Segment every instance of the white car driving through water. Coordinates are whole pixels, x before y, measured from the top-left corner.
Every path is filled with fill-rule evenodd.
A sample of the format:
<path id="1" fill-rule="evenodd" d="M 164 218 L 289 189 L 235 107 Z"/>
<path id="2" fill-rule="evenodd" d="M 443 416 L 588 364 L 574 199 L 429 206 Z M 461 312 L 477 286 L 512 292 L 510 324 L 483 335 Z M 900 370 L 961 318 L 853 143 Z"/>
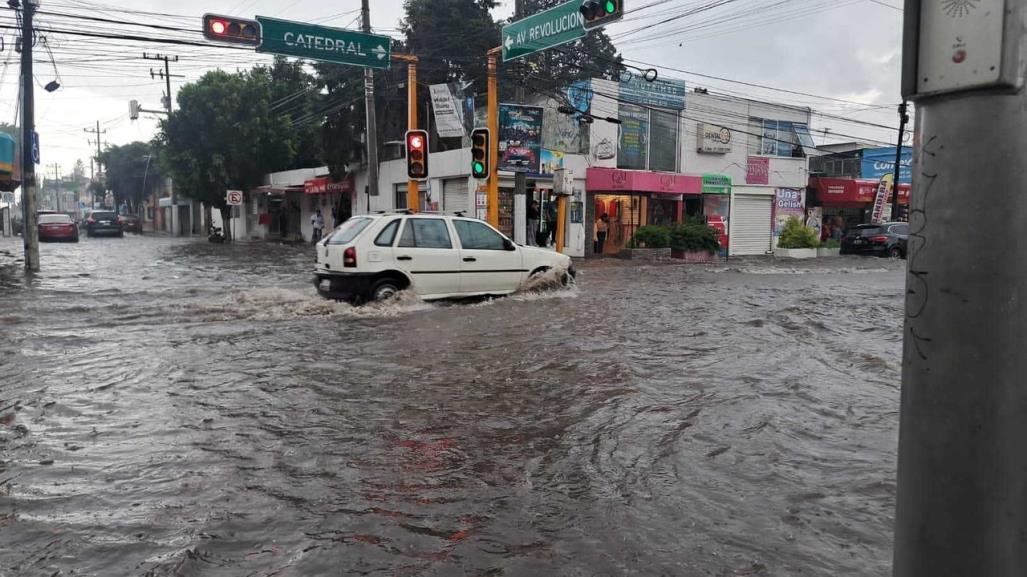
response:
<path id="1" fill-rule="evenodd" d="M 389 213 L 353 216 L 316 244 L 315 287 L 326 298 L 359 303 L 387 299 L 408 288 L 424 301 L 490 295 L 507 295 L 514 292 L 533 276 L 552 272 L 567 285 L 575 274 L 570 257 L 550 250 L 517 245 L 485 222 L 460 215 Z"/>

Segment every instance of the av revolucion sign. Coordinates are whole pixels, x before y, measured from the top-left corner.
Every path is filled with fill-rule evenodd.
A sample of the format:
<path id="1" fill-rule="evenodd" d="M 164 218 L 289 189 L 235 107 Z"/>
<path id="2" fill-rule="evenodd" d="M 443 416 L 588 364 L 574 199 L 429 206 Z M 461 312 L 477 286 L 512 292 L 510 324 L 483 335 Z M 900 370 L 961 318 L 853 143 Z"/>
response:
<path id="1" fill-rule="evenodd" d="M 391 61 L 391 38 L 348 30 L 257 16 L 262 28 L 262 41 L 257 51 L 350 65 L 381 69 L 389 68 Z"/>
<path id="2" fill-rule="evenodd" d="M 581 38 L 585 36 L 584 18 L 579 9 L 581 5 L 580 1 L 572 0 L 545 11 L 533 15 L 505 26 L 502 31 L 503 61 L 508 61 L 522 57 Z"/>

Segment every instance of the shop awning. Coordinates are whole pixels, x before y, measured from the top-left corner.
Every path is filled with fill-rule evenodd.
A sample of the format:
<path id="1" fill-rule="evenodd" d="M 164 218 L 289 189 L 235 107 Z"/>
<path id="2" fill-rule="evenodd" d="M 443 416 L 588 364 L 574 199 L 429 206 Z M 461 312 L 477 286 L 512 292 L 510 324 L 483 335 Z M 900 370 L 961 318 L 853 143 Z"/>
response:
<path id="1" fill-rule="evenodd" d="M 659 172 L 591 167 L 586 172 L 586 187 L 589 192 L 638 192 L 675 195 L 686 194 L 698 195 L 703 193 L 703 177 L 698 175 L 690 175 L 678 173 Z"/>
<path id="2" fill-rule="evenodd" d="M 814 177 L 810 179 L 810 187 L 815 190 L 816 198 L 819 203 L 824 206 L 849 206 L 870 204 L 874 202 L 879 182 L 879 180 Z M 909 204 L 911 187 L 909 184 L 899 183 L 899 204 Z M 891 202 L 891 194 L 888 194 L 888 202 Z"/>
<path id="3" fill-rule="evenodd" d="M 334 181 L 329 177 L 320 177 L 304 181 L 303 189 L 306 194 L 316 194 L 335 193 L 352 194 L 355 188 L 352 174 L 345 179 L 338 181 Z"/>

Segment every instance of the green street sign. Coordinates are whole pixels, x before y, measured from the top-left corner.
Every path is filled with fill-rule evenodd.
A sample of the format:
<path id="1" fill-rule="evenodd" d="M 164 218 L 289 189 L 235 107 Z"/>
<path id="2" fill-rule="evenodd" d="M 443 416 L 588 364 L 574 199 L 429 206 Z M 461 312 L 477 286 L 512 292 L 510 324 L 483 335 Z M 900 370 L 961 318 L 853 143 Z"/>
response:
<path id="1" fill-rule="evenodd" d="M 503 62 L 505 62 L 525 56 L 584 37 L 586 33 L 584 26 L 584 18 L 579 10 L 581 4 L 580 0 L 571 0 L 547 10 L 509 24 L 502 29 Z"/>
<path id="2" fill-rule="evenodd" d="M 256 18 L 261 25 L 262 43 L 257 47 L 257 51 L 309 59 L 371 68 L 386 69 L 390 67 L 391 59 L 391 42 L 389 37 L 369 34 L 337 28 L 327 27 L 258 16 Z"/>

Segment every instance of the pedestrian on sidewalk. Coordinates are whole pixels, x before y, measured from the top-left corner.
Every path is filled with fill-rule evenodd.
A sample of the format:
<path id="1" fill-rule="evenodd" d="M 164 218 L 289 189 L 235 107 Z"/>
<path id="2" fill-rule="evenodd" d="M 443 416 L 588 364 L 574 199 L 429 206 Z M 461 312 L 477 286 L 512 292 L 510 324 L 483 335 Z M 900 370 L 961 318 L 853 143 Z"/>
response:
<path id="1" fill-rule="evenodd" d="M 312 244 L 318 242 L 322 236 L 324 225 L 324 219 L 320 209 L 317 209 L 315 213 L 311 218 L 312 228 L 313 228 L 312 239 Z"/>
<path id="2" fill-rule="evenodd" d="M 547 236 L 547 240 L 548 244 L 555 246 L 556 244 L 558 209 L 555 195 L 554 195 L 548 204 L 547 203 L 546 214 L 548 223 Z"/>
<path id="3" fill-rule="evenodd" d="M 527 240 L 529 246 L 538 246 L 539 220 L 541 216 L 539 202 L 532 200 L 527 211 Z"/>

